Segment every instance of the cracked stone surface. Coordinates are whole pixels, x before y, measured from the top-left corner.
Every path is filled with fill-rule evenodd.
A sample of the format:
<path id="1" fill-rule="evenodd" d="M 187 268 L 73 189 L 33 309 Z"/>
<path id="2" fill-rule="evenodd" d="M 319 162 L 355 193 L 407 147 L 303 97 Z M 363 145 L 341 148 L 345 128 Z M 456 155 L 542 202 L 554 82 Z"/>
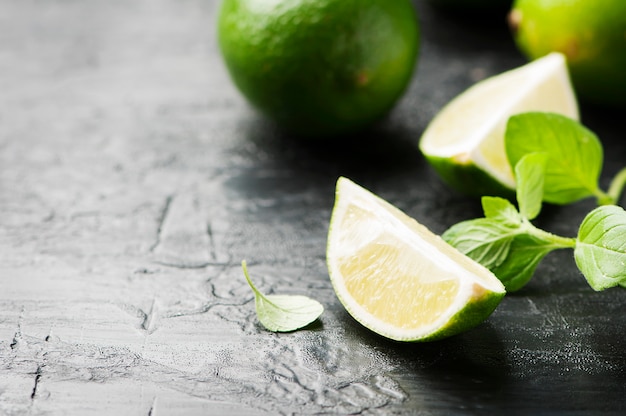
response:
<path id="1" fill-rule="evenodd" d="M 388 117 L 358 138 L 328 143 L 298 143 L 256 114 L 235 90 L 220 59 L 215 38 L 216 0 L 61 1 L 0 1 L 0 363 L 0 415 L 191 415 L 392 414 L 396 415 L 511 414 L 624 414 L 626 410 L 626 291 L 594 292 L 586 285 L 569 252 L 553 252 L 541 264 L 533 281 L 521 292 L 507 297 L 488 321 L 470 332 L 432 344 L 401 344 L 387 341 L 364 329 L 345 312 L 332 291 L 325 264 L 325 246 L 336 178 L 343 174 L 368 187 L 438 233 L 459 221 L 480 215 L 479 203 L 445 188 L 418 153 L 416 142 L 430 119 L 450 99 L 477 80 L 524 63 L 504 26 L 478 17 L 453 16 L 431 8 L 425 1 L 414 1 L 421 18 L 423 40 L 419 63 L 411 87 Z M 286 334 L 268 333 L 257 323 L 252 292 L 246 286 L 239 263 L 245 258 L 258 288 L 267 293 L 304 294 L 319 300 L 326 309 L 320 320 L 305 330 Z M 620 112 L 583 106 L 583 120 L 605 142 L 604 187 L 626 160 L 626 145 Z M 584 201 L 569 207 L 546 207 L 537 225 L 563 235 L 573 235 L 593 201 Z"/>

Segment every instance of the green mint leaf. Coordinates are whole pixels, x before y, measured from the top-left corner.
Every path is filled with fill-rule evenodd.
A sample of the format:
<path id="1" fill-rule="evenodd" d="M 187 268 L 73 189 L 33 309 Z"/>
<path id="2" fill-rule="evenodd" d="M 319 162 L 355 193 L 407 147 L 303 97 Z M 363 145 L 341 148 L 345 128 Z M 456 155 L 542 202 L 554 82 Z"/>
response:
<path id="1" fill-rule="evenodd" d="M 626 286 L 626 212 L 620 207 L 612 205 L 607 205 L 596 208 L 587 215 L 580 226 L 574 253 L 576 263 L 592 288 L 597 291 L 602 290 L 619 285 Z"/>
<path id="2" fill-rule="evenodd" d="M 244 275 L 255 296 L 255 307 L 258 318 L 262 325 L 267 329 L 274 332 L 290 332 L 305 327 L 317 319 L 323 312 L 323 306 L 318 302 L 305 296 L 295 295 L 264 295 L 255 287 L 250 278 L 247 269 L 246 262 L 242 260 L 242 267 Z"/>
<path id="3" fill-rule="evenodd" d="M 525 154 L 515 165 L 515 174 L 517 185 L 517 199 L 521 216 L 531 221 L 540 213 L 543 199 L 545 170 L 548 155 L 545 153 L 536 153 Z"/>
<path id="4" fill-rule="evenodd" d="M 510 245 L 507 258 L 496 267 L 491 270 L 502 282 L 508 292 L 514 292 L 526 285 L 533 276 L 538 265 L 543 258 L 550 252 L 556 248 L 550 243 L 526 233 L 515 235 Z"/>
<path id="5" fill-rule="evenodd" d="M 499 197 L 483 196 L 481 201 L 485 217 L 498 221 L 508 226 L 516 227 L 521 225 L 522 219 L 519 213 L 513 204 L 509 200 Z"/>
<path id="6" fill-rule="evenodd" d="M 603 161 L 603 151 L 602 146 L 596 135 L 576 121 L 567 117 L 552 113 L 530 112 L 512 116 L 508 121 L 505 136 L 505 146 L 508 159 L 511 166 L 516 166 L 523 156 L 530 153 L 541 152 L 549 154 L 546 169 L 543 200 L 549 202 L 557 204 L 567 204 L 591 196 L 602 198 L 606 196 L 598 187 L 598 181 Z"/>
<path id="7" fill-rule="evenodd" d="M 442 238 L 461 252 L 491 270 L 502 282 L 508 292 L 514 292 L 523 287 L 532 277 L 539 263 L 547 254 L 555 249 L 573 247 L 575 240 L 556 236 L 536 228 L 530 222 L 522 219 L 510 202 L 501 199 L 490 197 L 483 197 L 483 205 L 485 212 L 489 217 L 464 221 L 453 226 L 443 233 Z"/>
<path id="8" fill-rule="evenodd" d="M 451 227 L 443 233 L 442 238 L 448 243 L 464 254 L 481 264 L 487 268 L 492 269 L 504 262 L 509 254 L 511 242 L 518 231 L 516 227 L 511 227 L 496 219 L 490 218 L 480 218 L 461 222 Z"/>

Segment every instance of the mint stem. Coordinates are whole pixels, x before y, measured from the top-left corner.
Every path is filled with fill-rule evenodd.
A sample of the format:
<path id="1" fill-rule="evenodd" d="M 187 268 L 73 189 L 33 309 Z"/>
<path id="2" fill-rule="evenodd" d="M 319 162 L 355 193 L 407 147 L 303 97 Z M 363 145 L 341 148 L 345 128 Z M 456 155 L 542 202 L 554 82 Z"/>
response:
<path id="1" fill-rule="evenodd" d="M 241 263 L 243 273 L 250 287 L 253 291 L 255 295 L 259 296 L 264 298 L 264 296 L 256 287 L 251 280 L 250 276 L 249 276 L 247 268 L 247 264 L 245 260 L 244 259 Z"/>
<path id="2" fill-rule="evenodd" d="M 284 308 L 282 308 L 267 298 L 267 296 L 262 293 L 253 283 L 249 275 L 247 268 L 247 264 L 244 259 L 241 263 L 242 269 L 245 277 L 256 298 L 260 298 L 265 302 L 279 309 L 284 310 Z"/>
<path id="3" fill-rule="evenodd" d="M 575 248 L 576 244 L 576 238 L 571 238 L 559 236 L 543 230 L 536 227 L 531 223 L 527 219 L 524 222 L 526 226 L 529 233 L 545 241 L 552 242 L 555 246 L 555 248 Z"/>
<path id="4" fill-rule="evenodd" d="M 607 197 L 610 198 L 610 202 L 606 203 L 602 203 L 602 201 L 597 201 L 602 205 L 617 204 L 619 200 L 622 193 L 623 189 L 626 185 L 626 168 L 623 168 L 613 179 L 610 184 L 607 194 Z"/>

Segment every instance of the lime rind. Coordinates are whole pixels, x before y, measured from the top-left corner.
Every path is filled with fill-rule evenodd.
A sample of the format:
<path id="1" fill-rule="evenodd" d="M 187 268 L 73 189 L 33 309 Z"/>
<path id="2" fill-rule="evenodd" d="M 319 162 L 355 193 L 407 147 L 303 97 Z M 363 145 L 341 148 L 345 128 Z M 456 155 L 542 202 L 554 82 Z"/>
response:
<path id="1" fill-rule="evenodd" d="M 504 184 L 471 162 L 467 163 L 451 163 L 450 159 L 442 157 L 430 156 L 426 156 L 429 163 L 434 169 L 442 180 L 449 186 L 458 191 L 473 196 L 495 195 L 502 196 L 512 201 L 515 197 L 515 189 Z"/>
<path id="2" fill-rule="evenodd" d="M 499 305 L 506 294 L 505 292 L 490 292 L 487 296 L 474 299 L 467 303 L 464 308 L 460 310 L 449 319 L 446 325 L 440 328 L 436 331 L 417 340 L 406 340 L 409 341 L 435 341 L 450 337 L 467 331 L 478 326 L 491 316 Z"/>

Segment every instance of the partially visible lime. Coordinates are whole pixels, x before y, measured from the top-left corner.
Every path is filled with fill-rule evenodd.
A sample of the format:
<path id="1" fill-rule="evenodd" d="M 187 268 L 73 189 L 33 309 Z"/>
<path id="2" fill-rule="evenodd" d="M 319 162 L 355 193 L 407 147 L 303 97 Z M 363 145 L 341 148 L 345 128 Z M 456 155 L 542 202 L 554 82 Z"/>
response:
<path id="1" fill-rule="evenodd" d="M 479 196 L 486 195 L 512 196 L 516 186 L 512 170 L 507 158 L 504 145 L 504 135 L 508 118 L 514 114 L 530 111 L 542 111 L 558 113 L 578 120 L 578 106 L 568 75 L 564 55 L 553 53 L 520 67 L 486 79 L 474 85 L 449 102 L 432 120 L 421 137 L 419 145 L 421 152 L 444 180 L 453 187 L 467 194 Z"/>
<path id="2" fill-rule="evenodd" d="M 612 105 L 626 105 L 626 0 L 516 0 L 509 16 L 509 22 L 519 49 L 530 59 L 536 59 L 554 51 L 558 51 L 566 55 L 574 86 L 579 97 L 593 102 Z"/>
<path id="3" fill-rule="evenodd" d="M 409 0 L 223 0 L 218 20 L 218 33 L 219 43 L 225 62 L 234 82 L 246 98 L 258 109 L 285 128 L 303 136 L 331 136 L 354 131 L 379 119 L 389 111 L 405 90 L 412 76 L 418 52 L 419 30 L 415 9 Z"/>
<path id="4" fill-rule="evenodd" d="M 364 326 L 381 335 L 398 341 L 426 341 L 444 338 L 470 329 L 485 320 L 495 309 L 505 294 L 504 286 L 488 269 L 461 253 L 413 219 L 392 205 L 345 178 L 340 178 L 337 183 L 335 204 L 333 209 L 328 236 L 327 259 L 330 277 L 337 296 L 349 313 Z"/>

